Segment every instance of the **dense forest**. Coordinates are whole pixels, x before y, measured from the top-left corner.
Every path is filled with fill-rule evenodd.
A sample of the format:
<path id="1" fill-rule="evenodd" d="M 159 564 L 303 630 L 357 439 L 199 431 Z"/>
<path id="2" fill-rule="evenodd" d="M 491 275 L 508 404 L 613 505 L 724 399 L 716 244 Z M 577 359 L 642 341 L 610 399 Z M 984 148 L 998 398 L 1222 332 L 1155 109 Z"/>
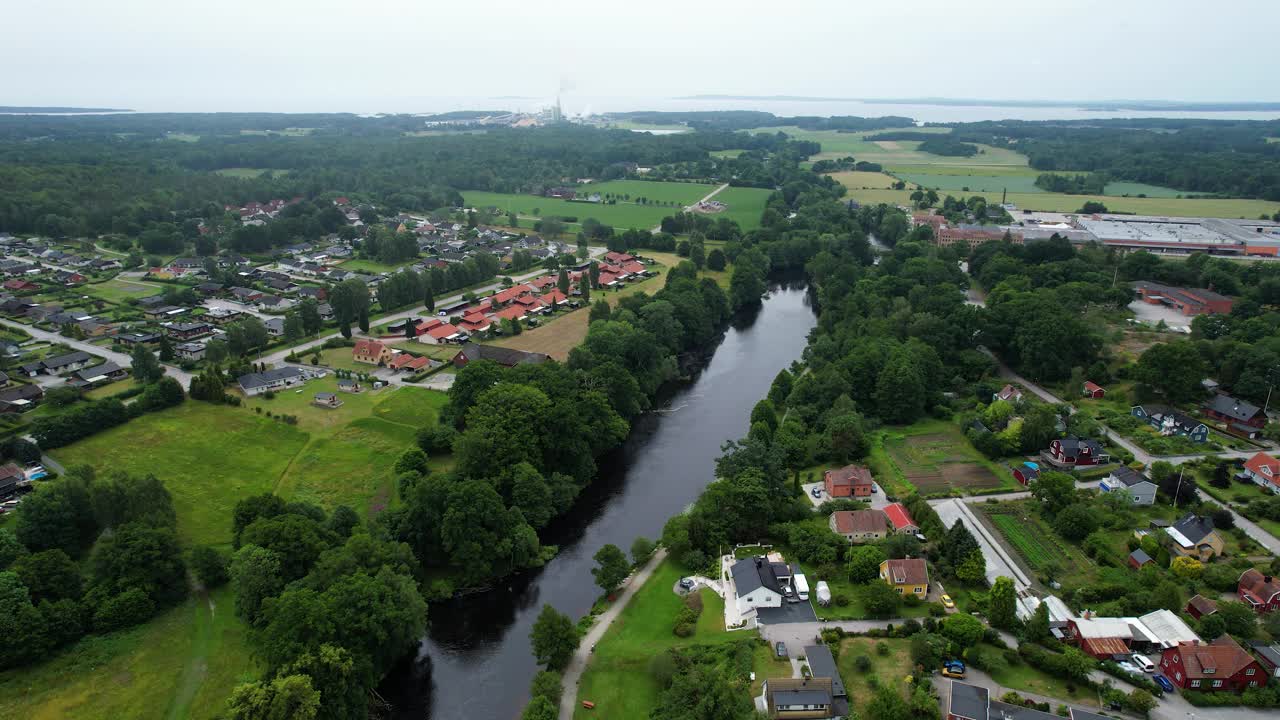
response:
<path id="1" fill-rule="evenodd" d="M 647 124 L 684 124 L 698 130 L 745 130 L 766 127 L 795 126 L 807 130 L 834 130 L 842 132 L 856 132 L 886 128 L 910 127 L 915 124 L 911 118 L 899 116 L 888 116 L 873 118 L 850 116 L 777 116 L 769 112 L 741 110 L 741 111 L 640 111 L 609 114 L 612 118 Z"/>

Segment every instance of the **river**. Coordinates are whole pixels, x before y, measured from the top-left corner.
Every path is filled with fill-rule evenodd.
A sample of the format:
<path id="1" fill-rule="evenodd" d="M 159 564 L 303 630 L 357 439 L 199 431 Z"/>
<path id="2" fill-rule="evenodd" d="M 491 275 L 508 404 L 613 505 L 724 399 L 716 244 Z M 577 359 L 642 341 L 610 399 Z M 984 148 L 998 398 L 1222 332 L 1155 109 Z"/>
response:
<path id="1" fill-rule="evenodd" d="M 735 320 L 705 366 L 687 383 L 682 384 L 658 400 L 658 408 L 637 420 L 625 446 L 601 460 L 600 474 L 567 515 L 545 533 L 544 541 L 561 547 L 557 556 L 542 569 L 511 579 L 500 589 L 430 606 L 430 628 L 416 659 L 402 663 L 384 682 L 379 691 L 394 705 L 396 718 L 481 719 L 507 720 L 518 716 L 527 698 L 528 686 L 537 669 L 530 650 L 529 631 L 544 602 L 575 618 L 585 615 L 599 594 L 590 571 L 596 550 L 611 542 L 627 551 L 637 535 L 657 539 L 666 520 L 692 503 L 712 476 L 722 442 L 745 435 L 751 407 L 765 395 L 776 373 L 798 359 L 817 320 L 803 284 L 774 285 L 759 310 Z"/>

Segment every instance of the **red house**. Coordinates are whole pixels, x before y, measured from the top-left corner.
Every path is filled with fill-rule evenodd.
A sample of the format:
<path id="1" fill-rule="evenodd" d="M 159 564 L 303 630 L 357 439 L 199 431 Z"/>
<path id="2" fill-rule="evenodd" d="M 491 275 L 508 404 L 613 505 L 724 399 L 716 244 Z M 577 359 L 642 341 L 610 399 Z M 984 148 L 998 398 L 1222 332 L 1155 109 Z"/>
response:
<path id="1" fill-rule="evenodd" d="M 1216 394 L 1202 405 L 1202 412 L 1207 416 L 1229 425 L 1233 429 L 1253 437 L 1256 431 L 1264 427 L 1268 418 L 1261 408 L 1246 401 L 1225 394 Z"/>
<path id="2" fill-rule="evenodd" d="M 1185 609 L 1186 613 L 1190 615 L 1197 620 L 1217 612 L 1217 603 L 1213 600 L 1197 594 L 1188 601 Z"/>
<path id="3" fill-rule="evenodd" d="M 919 527 L 915 524 L 908 511 L 901 503 L 892 503 L 885 506 L 882 510 L 893 526 L 894 532 L 899 533 L 915 533 L 919 532 Z"/>
<path id="4" fill-rule="evenodd" d="M 22 291 L 39 290 L 39 285 L 23 279 L 13 279 L 3 282 L 3 288 L 7 290 L 18 291 Z"/>
<path id="5" fill-rule="evenodd" d="M 871 473 L 866 467 L 855 465 L 850 465 L 836 470 L 829 470 L 824 473 L 824 484 L 826 492 L 831 498 L 852 497 L 866 497 L 872 494 L 873 481 Z"/>
<path id="6" fill-rule="evenodd" d="M 1273 577 L 1264 575 L 1256 569 L 1250 568 L 1242 573 L 1239 579 L 1237 594 L 1241 601 L 1250 606 L 1257 612 L 1262 613 L 1280 608 L 1280 583 Z"/>
<path id="7" fill-rule="evenodd" d="M 1109 456 L 1098 442 L 1088 439 L 1081 439 L 1074 436 L 1070 436 L 1052 441 L 1050 448 L 1046 453 L 1053 462 L 1059 466 L 1078 467 L 1092 466 L 1109 461 Z"/>
<path id="8" fill-rule="evenodd" d="M 1012 474 L 1015 479 L 1023 486 L 1028 486 L 1033 482 L 1039 478 L 1040 472 L 1039 466 L 1035 462 L 1024 461 L 1022 465 L 1013 469 Z"/>
<path id="9" fill-rule="evenodd" d="M 1261 664 L 1228 635 L 1224 635 L 1209 643 L 1183 642 L 1162 652 L 1160 664 L 1161 672 L 1174 684 L 1182 689 L 1206 692 L 1228 691 L 1241 692 L 1249 688 L 1266 686 L 1267 674 Z"/>
<path id="10" fill-rule="evenodd" d="M 1106 390 L 1100 386 L 1091 381 L 1087 381 L 1083 384 L 1082 391 L 1082 395 L 1094 399 L 1102 399 L 1105 395 Z"/>

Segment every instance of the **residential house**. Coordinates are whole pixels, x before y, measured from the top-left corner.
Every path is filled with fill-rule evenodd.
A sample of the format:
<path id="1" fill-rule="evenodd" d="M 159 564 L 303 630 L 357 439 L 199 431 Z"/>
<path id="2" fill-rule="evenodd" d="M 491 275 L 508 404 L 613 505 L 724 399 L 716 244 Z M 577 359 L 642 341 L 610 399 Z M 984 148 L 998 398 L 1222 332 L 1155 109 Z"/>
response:
<path id="1" fill-rule="evenodd" d="M 993 394 L 992 399 L 993 402 L 999 400 L 1010 402 L 1020 401 L 1023 397 L 1021 390 L 1011 384 L 1007 384 L 998 392 Z"/>
<path id="2" fill-rule="evenodd" d="M 1168 528 L 1165 532 L 1175 541 L 1169 545 L 1171 550 L 1177 556 L 1186 556 L 1205 561 L 1209 560 L 1222 554 L 1224 547 L 1224 541 L 1214 528 L 1213 519 L 1189 513 Z"/>
<path id="3" fill-rule="evenodd" d="M 812 718 L 818 719 L 834 717 L 833 704 L 833 678 L 808 677 L 810 678 L 772 678 L 765 680 L 763 690 L 768 717 L 780 720 L 791 718 L 798 720 Z"/>
<path id="4" fill-rule="evenodd" d="M 895 502 L 885 506 L 882 510 L 892 526 L 893 532 L 898 533 L 909 533 L 914 534 L 919 532 L 919 528 L 914 522 L 908 510 L 900 503 Z"/>
<path id="5" fill-rule="evenodd" d="M 1237 594 L 1241 601 L 1253 608 L 1257 613 L 1266 613 L 1280 608 L 1280 581 L 1253 568 L 1249 568 L 1242 573 L 1238 581 Z"/>
<path id="6" fill-rule="evenodd" d="M 89 363 L 98 359 L 86 352 L 80 351 L 73 352 L 40 361 L 40 365 L 43 371 L 51 375 L 56 375 L 73 372 L 87 367 Z"/>
<path id="7" fill-rule="evenodd" d="M 1261 641 L 1252 641 L 1251 647 L 1260 663 L 1270 677 L 1280 679 L 1280 644 L 1274 643 L 1269 644 Z"/>
<path id="8" fill-rule="evenodd" d="M 1216 601 L 1198 594 L 1190 599 L 1185 608 L 1185 612 L 1192 617 L 1198 620 L 1206 616 L 1217 612 L 1217 603 Z"/>
<path id="9" fill-rule="evenodd" d="M 1224 423 L 1231 429 L 1252 438 L 1264 427 L 1267 421 L 1266 415 L 1262 409 L 1251 403 L 1223 394 L 1216 394 L 1202 405 L 1202 411 L 1205 415 Z"/>
<path id="10" fill-rule="evenodd" d="M 1090 439 L 1084 439 L 1073 436 L 1068 436 L 1061 439 L 1056 439 L 1051 442 L 1049 450 L 1042 452 L 1042 457 L 1056 466 L 1068 468 L 1077 467 L 1093 466 L 1108 462 L 1110 457 L 1098 442 Z"/>
<path id="11" fill-rule="evenodd" d="M 888 534 L 888 520 L 885 513 L 877 509 L 867 509 L 852 511 L 837 511 L 830 514 L 828 523 L 832 532 L 842 536 L 850 543 L 862 543 L 881 540 Z"/>
<path id="12" fill-rule="evenodd" d="M 22 412 L 35 407 L 44 396 L 43 389 L 37 384 L 24 384 L 0 390 L 0 412 Z"/>
<path id="13" fill-rule="evenodd" d="M 419 324 L 416 331 L 418 335 L 418 342 L 426 344 L 439 344 L 462 341 L 467 336 L 466 331 L 459 326 L 453 325 L 438 318 L 434 318 Z"/>
<path id="14" fill-rule="evenodd" d="M 256 305 L 260 310 L 268 312 L 282 312 L 294 306 L 296 303 L 292 300 L 274 295 L 264 295 L 256 301 Z"/>
<path id="15" fill-rule="evenodd" d="M 232 298 L 236 301 L 246 305 L 255 303 L 264 296 L 263 292 L 251 288 L 239 287 L 232 287 L 230 291 Z"/>
<path id="16" fill-rule="evenodd" d="M 144 315 L 147 320 L 156 321 L 167 321 L 187 312 L 186 308 L 170 305 L 160 305 L 144 309 Z"/>
<path id="17" fill-rule="evenodd" d="M 39 285 L 31 281 L 19 278 L 7 280 L 3 284 L 3 288 L 9 291 L 20 292 L 34 291 L 40 289 Z"/>
<path id="18" fill-rule="evenodd" d="M 259 373 L 250 373 L 238 378 L 238 383 L 245 394 L 249 396 L 255 396 L 264 392 L 278 390 L 300 384 L 312 378 L 324 375 L 324 370 L 311 369 L 299 366 L 286 366 Z"/>
<path id="19" fill-rule="evenodd" d="M 109 361 L 92 367 L 77 371 L 73 373 L 71 379 L 74 384 L 88 386 L 108 383 L 123 379 L 128 376 L 128 371 L 115 363 Z"/>
<path id="20" fill-rule="evenodd" d="M 1019 466 L 1014 468 L 1012 472 L 1013 477 L 1023 486 L 1028 486 L 1039 478 L 1040 474 L 1040 469 L 1037 463 L 1030 461 L 1025 461 Z"/>
<path id="21" fill-rule="evenodd" d="M 1280 494 L 1280 461 L 1266 452 L 1258 452 L 1246 461 L 1242 473 L 1238 476 L 1253 482 L 1271 492 Z"/>
<path id="22" fill-rule="evenodd" d="M 1119 466 L 1110 472 L 1099 484 L 1099 489 L 1103 492 L 1110 492 L 1124 490 L 1130 493 L 1133 505 L 1150 506 L 1154 504 L 1157 490 L 1156 484 L 1140 473 L 1126 466 Z"/>
<path id="23" fill-rule="evenodd" d="M 807 646 L 803 647 L 805 660 L 809 667 L 811 677 L 816 679 L 829 678 L 832 684 L 831 692 L 833 700 L 832 710 L 835 717 L 845 717 L 848 712 L 848 694 L 844 685 L 835 660 L 830 648 L 824 644 Z"/>
<path id="24" fill-rule="evenodd" d="M 180 359 L 196 362 L 202 360 L 205 356 L 207 346 L 205 342 L 199 341 L 180 343 L 174 346 L 175 356 Z"/>
<path id="25" fill-rule="evenodd" d="M 1145 421 L 1163 436 L 1179 436 L 1186 437 L 1194 442 L 1205 442 L 1208 438 L 1209 429 L 1207 425 L 1169 406 L 1152 404 L 1132 406 L 1131 412 L 1133 416 Z"/>
<path id="26" fill-rule="evenodd" d="M 244 312 L 228 307 L 217 306 L 208 308 L 206 312 L 202 317 L 208 321 L 220 326 L 224 326 L 240 320 L 244 318 L 245 314 Z"/>
<path id="27" fill-rule="evenodd" d="M 165 334 L 169 337 L 177 340 L 186 341 L 205 336 L 212 335 L 215 329 L 214 326 L 206 322 L 191 322 L 187 323 L 174 323 L 164 326 Z"/>
<path id="28" fill-rule="evenodd" d="M 210 297 L 218 295 L 223 291 L 224 287 L 221 283 L 213 282 L 205 282 L 195 286 L 194 290 L 199 294 L 206 297 Z"/>
<path id="29" fill-rule="evenodd" d="M 25 473 L 15 464 L 10 463 L 0 466 L 0 498 L 7 498 L 17 493 L 18 488 L 20 483 L 24 483 L 26 479 Z"/>
<path id="30" fill-rule="evenodd" d="M 463 347 L 452 359 L 453 364 L 459 368 L 464 367 L 467 363 L 477 360 L 491 360 L 501 365 L 508 367 L 524 364 L 537 364 L 549 361 L 551 356 L 541 353 L 526 352 L 514 349 L 468 342 Z"/>
<path id="31" fill-rule="evenodd" d="M 1159 665 L 1161 672 L 1176 686 L 1184 690 L 1195 690 L 1203 692 L 1215 692 L 1224 691 L 1241 692 L 1247 689 L 1266 686 L 1268 674 L 1263 666 L 1228 635 L 1224 635 L 1209 643 L 1195 642 L 1180 643 L 1163 651 Z"/>
<path id="32" fill-rule="evenodd" d="M 866 497 L 872 494 L 873 482 L 873 477 L 868 468 L 858 465 L 849 465 L 842 468 L 831 470 L 827 470 L 824 474 L 824 488 L 828 496 L 832 498 Z"/>
<path id="33" fill-rule="evenodd" d="M 762 556 L 740 560 L 730 567 L 730 574 L 734 589 L 734 595 L 738 613 L 744 615 L 759 607 L 778 607 L 782 605 L 784 584 L 777 578 L 773 565 Z"/>
<path id="34" fill-rule="evenodd" d="M 297 293 L 300 298 L 305 299 L 309 298 L 321 303 L 327 299 L 327 291 L 325 287 L 311 286 L 302 286 L 297 289 Z"/>
<path id="35" fill-rule="evenodd" d="M 357 380 L 350 378 L 342 378 L 337 381 L 337 387 L 339 391 L 353 393 L 357 393 L 362 391 L 362 387 Z"/>
<path id="36" fill-rule="evenodd" d="M 925 559 L 907 558 L 905 559 L 889 559 L 881 563 L 879 577 L 901 594 L 909 594 L 924 599 L 928 592 L 929 584 L 929 578 Z"/>
<path id="37" fill-rule="evenodd" d="M 330 304 L 328 303 L 321 303 L 316 307 L 319 317 L 324 321 L 331 321 L 335 318 L 335 314 Z"/>
<path id="38" fill-rule="evenodd" d="M 273 317 L 265 320 L 263 324 L 269 336 L 277 338 L 284 336 L 284 318 L 280 317 Z"/>
<path id="39" fill-rule="evenodd" d="M 327 392 L 321 392 L 315 394 L 313 398 L 313 404 L 319 407 L 326 408 L 335 408 L 340 407 L 343 403 L 336 394 Z"/>
<path id="40" fill-rule="evenodd" d="M 1094 399 L 1102 399 L 1105 395 L 1105 389 L 1091 381 L 1085 381 L 1082 388 L 1082 396 Z"/>
<path id="41" fill-rule="evenodd" d="M 392 352 L 390 347 L 378 341 L 369 339 L 361 339 L 356 341 L 353 351 L 353 361 L 361 363 L 375 365 L 383 365 L 391 359 Z"/>

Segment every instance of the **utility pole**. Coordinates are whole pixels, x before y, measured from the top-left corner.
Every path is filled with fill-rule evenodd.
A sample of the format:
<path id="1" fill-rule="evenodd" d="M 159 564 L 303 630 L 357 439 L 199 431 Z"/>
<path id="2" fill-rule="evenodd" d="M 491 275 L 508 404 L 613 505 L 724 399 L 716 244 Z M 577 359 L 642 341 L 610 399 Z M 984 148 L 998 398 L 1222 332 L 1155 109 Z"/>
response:
<path id="1" fill-rule="evenodd" d="M 1177 509 L 1181 486 L 1183 481 L 1183 477 L 1184 469 L 1180 469 L 1179 475 L 1179 479 L 1176 491 L 1175 492 L 1174 502 L 1173 504 L 1176 510 Z"/>

